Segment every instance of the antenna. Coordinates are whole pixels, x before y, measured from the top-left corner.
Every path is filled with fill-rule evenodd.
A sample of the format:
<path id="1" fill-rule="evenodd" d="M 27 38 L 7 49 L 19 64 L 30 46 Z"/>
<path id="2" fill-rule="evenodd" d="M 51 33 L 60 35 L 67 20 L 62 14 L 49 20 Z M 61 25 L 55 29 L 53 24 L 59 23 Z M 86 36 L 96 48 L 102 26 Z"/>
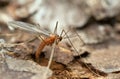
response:
<path id="1" fill-rule="evenodd" d="M 58 34 L 57 33 L 58 22 L 57 20 L 56 25 L 54 30 L 54 34 Z"/>

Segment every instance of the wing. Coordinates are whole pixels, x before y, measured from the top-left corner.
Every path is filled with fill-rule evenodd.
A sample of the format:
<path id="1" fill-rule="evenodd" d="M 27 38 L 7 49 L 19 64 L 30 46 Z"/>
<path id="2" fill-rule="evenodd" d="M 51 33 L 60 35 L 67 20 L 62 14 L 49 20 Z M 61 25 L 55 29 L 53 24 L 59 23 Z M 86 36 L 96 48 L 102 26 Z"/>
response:
<path id="1" fill-rule="evenodd" d="M 34 25 L 28 23 L 17 21 L 10 21 L 12 22 L 8 22 L 8 26 L 15 27 L 13 28 L 18 28 L 28 31 L 33 32 L 38 34 L 42 34 L 48 36 L 50 35 L 50 32 L 47 31 L 42 29 L 41 30 Z"/>

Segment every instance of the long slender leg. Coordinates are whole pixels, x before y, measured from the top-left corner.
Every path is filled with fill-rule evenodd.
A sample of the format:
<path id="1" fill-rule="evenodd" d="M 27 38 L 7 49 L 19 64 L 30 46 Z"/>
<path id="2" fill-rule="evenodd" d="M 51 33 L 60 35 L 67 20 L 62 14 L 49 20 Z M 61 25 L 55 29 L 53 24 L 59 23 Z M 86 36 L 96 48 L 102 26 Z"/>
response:
<path id="1" fill-rule="evenodd" d="M 62 37 L 63 31 L 62 29 L 62 33 L 61 31 L 60 37 Z"/>
<path id="2" fill-rule="evenodd" d="M 52 62 L 53 57 L 56 44 L 56 38 L 54 42 L 54 44 L 53 42 L 51 53 L 47 67 L 47 69 L 43 75 L 43 78 L 46 79 L 46 76 L 48 72 L 48 68 L 49 69 Z M 54 31 L 54 35 L 55 34 L 57 33 L 57 29 L 58 23 L 57 21 Z"/>
<path id="3" fill-rule="evenodd" d="M 49 60 L 47 68 L 48 67 L 49 68 L 51 64 L 53 57 L 56 44 L 56 38 L 52 46 L 52 49 L 51 54 Z M 58 21 L 57 20 L 56 25 L 54 30 L 54 34 L 58 33 L 57 32 Z"/>
<path id="4" fill-rule="evenodd" d="M 43 79 L 46 79 L 46 76 L 48 72 L 48 68 L 49 69 L 52 62 L 53 57 L 55 49 L 56 43 L 56 39 L 52 46 L 51 54 L 48 62 L 47 68 L 43 75 Z"/>
<path id="5" fill-rule="evenodd" d="M 70 43 L 73 47 L 75 51 L 76 52 L 77 52 L 79 56 L 81 57 L 79 58 L 82 58 L 81 55 L 79 55 L 79 53 L 74 46 L 71 41 L 69 37 L 65 31 L 64 29 L 63 31 L 68 39 Z M 92 70 L 91 69 L 86 63 L 83 63 L 89 70 L 90 71 L 97 76 L 101 76 Z M 78 36 L 80 37 L 79 34 Z"/>
<path id="6" fill-rule="evenodd" d="M 56 44 L 56 38 L 53 44 L 51 54 L 49 60 L 47 68 L 48 67 L 49 68 L 51 64 L 53 57 Z M 55 26 L 54 32 L 56 35 L 57 31 L 58 21 L 56 23 L 56 28 Z"/>
<path id="7" fill-rule="evenodd" d="M 53 57 L 55 49 L 56 43 L 56 39 L 52 47 L 51 54 L 49 60 L 47 68 L 48 67 L 49 68 L 51 64 Z"/>
<path id="8" fill-rule="evenodd" d="M 62 36 L 62 37 L 63 38 L 67 38 L 65 37 L 66 35 L 67 34 L 68 34 L 69 30 L 66 32 L 67 33 L 63 35 L 63 37 L 62 34 L 64 33 L 64 29 L 63 29 L 60 36 Z"/>
<path id="9" fill-rule="evenodd" d="M 51 53 L 48 64 L 47 68 L 49 68 L 51 64 L 53 57 L 56 44 L 56 38 L 54 42 L 54 44 L 53 42 Z M 58 21 L 57 20 L 56 25 L 54 30 L 54 34 L 58 33 L 57 32 Z"/>
<path id="10" fill-rule="evenodd" d="M 69 38 L 72 38 L 77 37 L 75 36 L 79 37 L 80 40 L 84 43 L 84 42 L 80 36 L 76 31 L 72 31 L 75 32 L 76 35 L 69 35 Z M 68 40 L 67 36 L 66 38 L 65 35 L 62 36 L 64 40 L 65 39 L 67 38 Z M 67 33 L 71 31 L 69 29 L 66 33 L 69 34 Z M 63 29 L 62 31 L 60 37 L 63 33 Z"/>
<path id="11" fill-rule="evenodd" d="M 79 53 L 74 46 L 72 42 L 69 37 L 65 31 L 64 29 L 63 31 L 68 39 L 68 40 L 74 49 L 77 54 L 79 55 Z"/>

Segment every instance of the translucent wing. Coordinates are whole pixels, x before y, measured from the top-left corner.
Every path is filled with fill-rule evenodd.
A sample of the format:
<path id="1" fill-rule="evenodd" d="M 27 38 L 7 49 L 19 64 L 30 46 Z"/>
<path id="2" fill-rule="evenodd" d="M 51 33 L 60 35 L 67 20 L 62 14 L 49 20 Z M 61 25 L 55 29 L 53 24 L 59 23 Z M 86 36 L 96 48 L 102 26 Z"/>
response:
<path id="1" fill-rule="evenodd" d="M 41 30 L 34 25 L 28 23 L 17 21 L 10 21 L 12 22 L 8 22 L 8 26 L 15 27 L 13 28 L 18 28 L 32 32 L 39 34 L 42 34 L 48 36 L 51 34 L 47 31 L 42 29 Z"/>

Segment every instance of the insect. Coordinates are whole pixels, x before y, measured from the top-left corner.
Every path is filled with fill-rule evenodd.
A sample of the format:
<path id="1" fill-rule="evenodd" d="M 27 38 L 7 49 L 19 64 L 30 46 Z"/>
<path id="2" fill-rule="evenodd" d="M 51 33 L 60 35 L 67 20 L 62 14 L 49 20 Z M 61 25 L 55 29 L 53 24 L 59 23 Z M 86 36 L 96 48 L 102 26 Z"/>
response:
<path id="1" fill-rule="evenodd" d="M 62 36 L 61 36 L 63 32 L 63 30 L 60 35 L 60 36 L 56 34 L 57 32 L 58 21 L 56 24 L 54 31 L 54 33 L 50 33 L 47 31 L 42 29 L 42 30 L 38 27 L 34 25 L 22 22 L 18 21 L 11 21 L 13 22 L 8 22 L 8 25 L 13 27 L 16 28 L 20 28 L 34 33 L 38 35 L 43 35 L 47 37 L 47 38 L 44 39 L 40 36 L 43 41 L 41 42 L 35 54 L 36 61 L 39 62 L 39 57 L 41 53 L 41 52 L 46 45 L 50 45 L 54 43 L 58 44 L 62 39 Z"/>
<path id="2" fill-rule="evenodd" d="M 62 30 L 61 34 L 59 35 L 57 34 L 57 30 L 58 22 L 57 22 L 53 33 L 51 33 L 45 30 L 41 29 L 40 28 L 36 26 L 31 24 L 18 21 L 11 21 L 13 22 L 8 22 L 8 26 L 10 26 L 16 28 L 21 28 L 21 29 L 29 31 L 36 34 L 36 35 L 40 36 L 41 39 L 43 40 L 40 44 L 37 50 L 36 49 L 35 58 L 38 63 L 39 61 L 39 57 L 41 53 L 41 52 L 44 48 L 46 45 L 52 45 L 53 46 L 52 49 L 50 57 L 48 64 L 47 68 L 48 67 L 49 68 L 52 61 L 53 56 L 54 52 L 55 45 L 59 43 L 63 38 L 65 36 L 66 34 L 66 36 L 68 39 L 71 45 L 71 47 L 72 45 L 76 53 L 78 53 L 78 55 L 79 55 L 78 51 L 76 49 L 69 38 L 69 36 L 68 36 L 66 31 Z M 77 36 L 81 39 L 79 40 L 83 42 L 84 45 L 84 42 L 83 41 L 77 33 L 76 31 Z M 43 36 L 42 35 L 47 37 L 45 38 L 44 40 L 41 36 Z M 95 74 L 97 73 L 94 73 L 90 68 L 90 72 L 91 71 Z M 65 35 L 63 36 L 62 37 L 63 32 Z M 88 68 L 89 70 L 89 68 L 87 65 Z M 86 65 L 88 64 L 84 64 Z"/>

